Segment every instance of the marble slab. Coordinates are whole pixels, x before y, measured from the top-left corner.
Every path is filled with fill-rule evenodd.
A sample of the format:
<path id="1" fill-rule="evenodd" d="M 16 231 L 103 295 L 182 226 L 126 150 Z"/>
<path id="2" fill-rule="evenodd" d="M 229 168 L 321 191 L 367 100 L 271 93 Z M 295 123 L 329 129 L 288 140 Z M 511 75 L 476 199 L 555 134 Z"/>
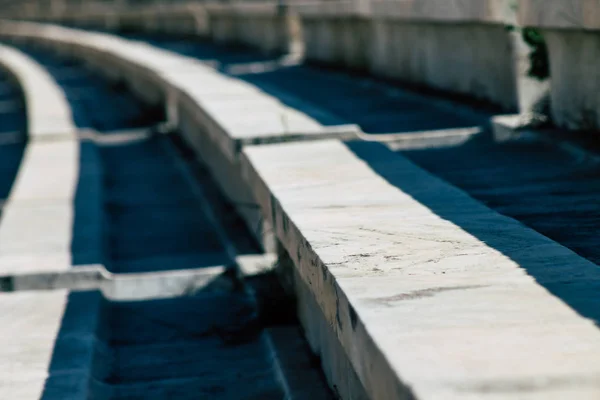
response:
<path id="1" fill-rule="evenodd" d="M 244 148 L 242 170 L 277 235 L 293 260 L 302 289 L 314 300 L 343 349 L 351 363 L 367 393 L 374 399 L 404 398 L 408 396 L 423 399 L 515 397 L 533 399 L 572 397 L 590 398 L 600 395 L 600 329 L 576 310 L 600 308 L 600 297 L 592 295 L 600 286 L 600 268 L 558 244 L 511 219 L 498 214 L 377 143 L 308 142 Z M 320 352 L 327 340 L 317 335 L 313 347 Z M 310 325 L 313 318 L 308 316 L 303 322 Z M 319 329 L 305 326 L 308 332 Z"/>

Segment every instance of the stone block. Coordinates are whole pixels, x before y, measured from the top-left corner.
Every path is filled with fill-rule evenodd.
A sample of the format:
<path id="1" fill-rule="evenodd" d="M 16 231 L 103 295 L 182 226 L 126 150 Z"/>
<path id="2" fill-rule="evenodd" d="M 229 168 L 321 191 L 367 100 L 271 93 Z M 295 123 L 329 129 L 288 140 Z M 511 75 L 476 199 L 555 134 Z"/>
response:
<path id="1" fill-rule="evenodd" d="M 575 311 L 584 304 L 590 309 L 600 306 L 597 299 L 577 294 L 595 288 L 600 272 L 596 265 L 511 219 L 498 214 L 378 144 L 325 141 L 244 148 L 241 170 L 295 267 L 297 291 L 302 307 L 319 309 L 331 331 L 321 329 L 314 312 L 301 314 L 312 347 L 325 358 L 347 356 L 357 378 L 370 398 L 501 398 L 508 393 L 530 399 L 569 394 L 599 395 L 600 389 L 595 380 L 600 373 L 596 355 L 600 352 L 600 333 L 594 324 Z M 343 388 L 351 374 L 335 373 L 335 365 L 324 365 L 332 384 Z M 331 351 L 334 339 L 344 351 Z M 558 380 L 566 385 L 551 385 Z"/>

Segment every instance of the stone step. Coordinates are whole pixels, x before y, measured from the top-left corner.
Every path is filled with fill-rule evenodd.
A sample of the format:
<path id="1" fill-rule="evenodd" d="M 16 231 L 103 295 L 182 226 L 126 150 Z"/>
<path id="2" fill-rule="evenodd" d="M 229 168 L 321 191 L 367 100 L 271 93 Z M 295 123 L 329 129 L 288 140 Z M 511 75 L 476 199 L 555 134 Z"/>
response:
<path id="1" fill-rule="evenodd" d="M 600 307 L 600 301 L 596 295 L 600 281 L 600 268 L 560 245 L 509 218 L 500 215 L 377 143 L 325 141 L 321 142 L 270 145 L 244 148 L 243 172 L 293 263 L 287 267 L 298 299 L 299 315 L 313 349 L 321 355 L 324 371 L 344 399 L 362 391 L 372 399 L 404 398 L 410 396 L 423 399 L 524 397 L 531 398 L 598 397 L 600 333 L 594 323 L 583 316 Z"/>
<path id="2" fill-rule="evenodd" d="M 22 90 L 26 107 L 28 140 L 13 184 L 2 207 L 2 223 L 0 227 L 0 270 L 3 275 L 19 273 L 63 270 L 78 264 L 103 263 L 102 173 L 95 144 L 77 140 L 77 129 L 73 119 L 71 107 L 62 89 L 47 71 L 33 59 L 17 49 L 0 45 L 0 62 L 16 79 Z"/>

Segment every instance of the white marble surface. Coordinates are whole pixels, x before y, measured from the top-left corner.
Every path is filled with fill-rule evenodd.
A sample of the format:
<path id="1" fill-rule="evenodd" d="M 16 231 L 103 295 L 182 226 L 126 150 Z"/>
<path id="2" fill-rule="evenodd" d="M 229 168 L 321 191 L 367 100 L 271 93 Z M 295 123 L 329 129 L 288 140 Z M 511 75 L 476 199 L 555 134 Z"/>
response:
<path id="1" fill-rule="evenodd" d="M 600 268 L 512 219 L 499 215 L 385 148 L 375 149 L 372 144 L 360 143 L 355 149 L 370 145 L 368 164 L 340 141 L 317 142 L 245 147 L 242 168 L 264 211 L 297 267 L 298 272 L 342 346 L 372 399 L 402 398 L 409 392 L 421 399 L 472 398 L 521 398 L 532 399 L 563 398 L 592 398 L 600 396 L 600 330 L 546 288 L 563 286 L 573 296 L 584 287 L 591 289 L 600 278 Z M 580 295 L 588 307 L 600 307 L 600 300 Z M 382 178 L 375 170 L 385 171 L 389 179 Z"/>

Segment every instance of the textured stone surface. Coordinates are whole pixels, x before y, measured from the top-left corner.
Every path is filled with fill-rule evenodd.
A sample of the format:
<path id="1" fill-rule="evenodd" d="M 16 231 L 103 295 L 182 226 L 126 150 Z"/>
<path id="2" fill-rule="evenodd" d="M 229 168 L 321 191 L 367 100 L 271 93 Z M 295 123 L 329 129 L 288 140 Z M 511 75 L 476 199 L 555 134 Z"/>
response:
<path id="1" fill-rule="evenodd" d="M 573 299 L 580 289 L 579 301 L 591 308 L 599 306 L 597 298 L 586 294 L 600 278 L 600 268 L 513 220 L 494 213 L 461 192 L 376 144 L 346 144 L 330 141 L 245 148 L 244 171 L 265 212 L 298 269 L 298 273 L 332 329 L 371 398 L 400 398 L 410 392 L 418 398 L 453 398 L 462 396 L 500 398 L 508 392 L 528 398 L 598 395 L 600 333 L 595 325 L 566 305 L 563 296 Z"/>

